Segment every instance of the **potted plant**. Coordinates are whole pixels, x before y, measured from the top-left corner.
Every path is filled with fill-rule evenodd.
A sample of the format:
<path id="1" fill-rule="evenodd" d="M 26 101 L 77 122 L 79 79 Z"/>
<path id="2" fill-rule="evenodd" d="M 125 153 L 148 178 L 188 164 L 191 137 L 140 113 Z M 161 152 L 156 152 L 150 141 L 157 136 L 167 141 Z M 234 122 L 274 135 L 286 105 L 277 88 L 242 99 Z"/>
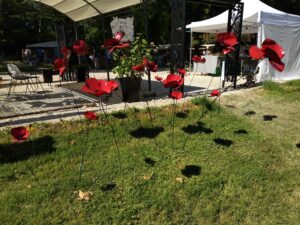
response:
<path id="1" fill-rule="evenodd" d="M 128 102 L 135 102 L 140 100 L 140 94 L 142 77 L 145 72 L 145 60 L 149 60 L 152 58 L 151 53 L 151 48 L 149 48 L 146 40 L 139 35 L 137 35 L 135 39 L 129 47 L 124 48 L 120 49 L 116 49 L 113 53 L 114 64 L 117 65 L 112 69 L 113 73 L 117 74 L 118 79 L 120 83 L 122 89 L 123 101 Z"/>
<path id="2" fill-rule="evenodd" d="M 43 77 L 44 84 L 45 83 L 52 83 L 53 81 L 53 76 L 55 71 L 54 70 L 53 65 L 49 64 L 41 64 L 40 69 L 42 73 Z"/>

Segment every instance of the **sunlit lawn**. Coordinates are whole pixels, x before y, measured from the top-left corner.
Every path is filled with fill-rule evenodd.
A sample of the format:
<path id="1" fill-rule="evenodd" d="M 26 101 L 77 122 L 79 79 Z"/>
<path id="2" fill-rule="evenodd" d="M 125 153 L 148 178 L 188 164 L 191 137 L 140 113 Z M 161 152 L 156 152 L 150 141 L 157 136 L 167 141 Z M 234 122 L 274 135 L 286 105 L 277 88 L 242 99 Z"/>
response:
<path id="1" fill-rule="evenodd" d="M 155 139 L 142 137 L 154 133 L 139 129 L 139 124 L 130 112 L 126 112 L 127 118 L 122 118 L 122 113 L 108 116 L 115 129 L 120 152 L 120 163 L 110 127 L 104 119 L 99 122 L 77 121 L 54 124 L 34 124 L 31 128 L 32 138 L 21 144 L 12 144 L 8 131 L 2 131 L 0 142 L 0 224 L 153 224 L 229 224 L 269 224 L 300 224 L 300 132 L 299 117 L 300 81 L 278 86 L 270 82 L 265 86 L 266 90 L 253 90 L 242 95 L 232 95 L 221 97 L 222 110 L 215 106 L 195 125 L 196 120 L 203 109 L 203 100 L 197 98 L 192 105 L 186 105 L 189 110 L 185 118 L 183 114 L 175 117 L 174 142 L 174 149 L 172 145 L 172 106 L 158 109 L 151 109 L 155 121 L 151 124 L 147 110 L 136 112 L 143 125 L 159 133 Z M 88 200 L 79 200 L 78 190 L 91 193 Z M 83 158 L 82 178 L 78 169 Z M 182 148 L 188 134 L 189 136 L 185 149 Z M 182 110 L 180 105 L 176 111 Z"/>

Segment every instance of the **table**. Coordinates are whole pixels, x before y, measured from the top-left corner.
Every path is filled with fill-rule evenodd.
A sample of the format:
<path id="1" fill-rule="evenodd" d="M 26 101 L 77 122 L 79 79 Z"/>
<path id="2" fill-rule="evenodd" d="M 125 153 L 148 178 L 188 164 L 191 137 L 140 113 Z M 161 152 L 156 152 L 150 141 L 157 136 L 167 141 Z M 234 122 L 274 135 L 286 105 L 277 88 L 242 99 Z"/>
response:
<path id="1" fill-rule="evenodd" d="M 193 66 L 193 70 L 195 73 L 208 74 L 214 74 L 216 73 L 216 69 L 218 62 L 218 56 L 210 55 L 205 55 L 201 57 L 206 59 L 206 62 L 202 64 L 203 63 L 196 63 L 194 62 Z"/>

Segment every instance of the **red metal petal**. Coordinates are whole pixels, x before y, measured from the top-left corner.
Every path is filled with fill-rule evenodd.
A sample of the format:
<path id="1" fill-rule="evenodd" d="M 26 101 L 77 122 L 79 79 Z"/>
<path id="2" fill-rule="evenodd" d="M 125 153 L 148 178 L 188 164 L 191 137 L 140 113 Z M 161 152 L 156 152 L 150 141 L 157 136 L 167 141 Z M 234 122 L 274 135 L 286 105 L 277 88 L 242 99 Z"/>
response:
<path id="1" fill-rule="evenodd" d="M 280 72 L 282 72 L 285 68 L 285 64 L 280 60 L 282 59 L 278 56 L 277 52 L 276 52 L 269 48 L 266 48 L 265 50 L 265 54 L 269 60 L 271 64 L 272 67 L 276 70 Z"/>
<path id="2" fill-rule="evenodd" d="M 91 111 L 86 111 L 88 112 L 84 112 L 84 115 L 87 119 L 92 120 L 98 120 L 99 116 L 95 114 L 95 113 Z"/>
<path id="3" fill-rule="evenodd" d="M 108 82 L 111 82 L 112 87 L 112 91 L 113 90 L 117 89 L 119 85 L 115 80 L 112 80 Z"/>
<path id="4" fill-rule="evenodd" d="M 125 33 L 121 31 L 122 32 L 117 32 L 115 35 L 115 39 L 119 41 L 120 43 L 121 39 L 125 36 Z"/>
<path id="5" fill-rule="evenodd" d="M 148 69 L 152 72 L 157 72 L 158 68 L 157 64 L 153 63 L 155 62 L 148 61 L 148 65 L 147 63 Z"/>
<path id="6" fill-rule="evenodd" d="M 180 76 L 176 74 L 169 74 L 165 80 L 163 80 L 163 84 L 165 88 L 177 88 L 179 84 L 179 83 L 181 80 L 181 76 Z"/>
<path id="7" fill-rule="evenodd" d="M 201 61 L 201 56 L 194 55 L 192 58 L 192 61 L 196 63 L 200 63 Z"/>
<path id="8" fill-rule="evenodd" d="M 225 33 L 222 39 L 221 40 L 222 43 L 226 46 L 233 46 L 237 44 L 238 44 L 237 38 L 235 34 L 231 33 Z"/>
<path id="9" fill-rule="evenodd" d="M 120 43 L 117 39 L 113 38 L 112 39 L 108 39 L 104 41 L 104 47 L 106 48 L 110 48 L 114 46 L 119 44 Z"/>
<path id="10" fill-rule="evenodd" d="M 178 72 L 179 74 L 184 76 L 185 74 L 186 76 L 186 70 L 184 69 L 180 69 L 179 67 Z"/>
<path id="11" fill-rule="evenodd" d="M 162 80 L 163 82 L 163 78 L 158 76 L 155 76 L 155 78 L 156 80 L 161 82 Z"/>
<path id="12" fill-rule="evenodd" d="M 256 46 L 254 45 L 252 46 L 251 46 L 249 50 L 249 54 L 252 59 L 256 59 L 259 60 L 264 58 L 264 52 Z"/>
<path id="13" fill-rule="evenodd" d="M 103 94 L 110 94 L 112 92 L 113 88 L 113 83 L 109 81 L 103 80 L 98 80 L 98 82 L 100 85 L 100 92 Z"/>
<path id="14" fill-rule="evenodd" d="M 84 40 L 76 40 L 74 43 L 73 48 L 76 53 L 81 56 L 82 56 L 87 54 L 89 50 L 89 47 Z"/>
<path id="15" fill-rule="evenodd" d="M 30 135 L 29 131 L 25 128 L 27 127 L 15 127 L 17 128 L 12 128 L 11 130 L 11 134 L 16 141 L 21 142 L 27 140 Z"/>
<path id="16" fill-rule="evenodd" d="M 87 93 L 92 94 L 98 96 L 100 96 L 104 94 L 103 91 L 101 91 L 100 83 L 94 78 L 90 78 L 85 81 L 85 86 L 82 87 L 81 90 Z"/>
<path id="17" fill-rule="evenodd" d="M 183 95 L 183 93 L 179 91 L 172 91 L 169 95 L 170 98 L 178 100 L 182 99 Z"/>
<path id="18" fill-rule="evenodd" d="M 214 90 L 211 92 L 211 96 L 214 97 L 220 96 L 222 94 L 218 91 L 220 90 Z"/>
<path id="19" fill-rule="evenodd" d="M 136 66 L 132 66 L 132 70 L 140 72 L 143 72 L 144 70 L 144 65 L 134 65 Z"/>
<path id="20" fill-rule="evenodd" d="M 60 68 L 65 66 L 64 60 L 60 58 L 57 59 L 56 58 L 53 64 L 54 71 L 55 70 L 59 70 Z"/>
<path id="21" fill-rule="evenodd" d="M 262 44 L 262 50 L 265 51 L 266 49 L 270 49 L 277 54 L 280 59 L 282 59 L 284 57 L 285 53 L 284 49 L 277 43 L 273 40 L 271 39 L 266 39 Z M 265 56 L 268 57 L 268 55 Z"/>

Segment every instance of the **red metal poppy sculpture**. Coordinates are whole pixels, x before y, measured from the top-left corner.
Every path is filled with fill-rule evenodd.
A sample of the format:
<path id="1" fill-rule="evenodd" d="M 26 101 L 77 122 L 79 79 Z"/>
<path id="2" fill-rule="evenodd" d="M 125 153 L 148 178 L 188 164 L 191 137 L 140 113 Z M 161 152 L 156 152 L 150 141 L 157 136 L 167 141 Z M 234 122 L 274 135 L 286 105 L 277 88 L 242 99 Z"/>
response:
<path id="1" fill-rule="evenodd" d="M 98 120 L 99 117 L 95 112 L 89 111 L 85 112 L 84 111 L 84 116 L 89 120 Z"/>
<path id="2" fill-rule="evenodd" d="M 206 62 L 206 59 L 201 57 L 202 56 L 195 55 L 192 57 L 192 61 L 196 63 L 202 63 L 202 64 Z"/>
<path id="3" fill-rule="evenodd" d="M 283 56 L 284 58 L 285 53 L 283 48 L 277 43 L 274 40 L 270 39 L 266 39 L 262 44 L 262 45 L 261 49 L 256 46 L 251 46 L 249 50 L 250 57 L 254 59 L 260 60 L 265 59 L 267 58 L 274 69 L 280 72 L 284 71 L 285 65 L 282 61 Z"/>
<path id="4" fill-rule="evenodd" d="M 59 75 L 62 76 L 64 74 L 66 67 L 65 60 L 60 58 L 59 58 L 55 60 L 53 64 L 53 66 L 54 70 L 59 71 Z"/>
<path id="5" fill-rule="evenodd" d="M 186 70 L 184 69 L 179 68 L 178 71 L 179 75 L 183 76 L 183 77 L 187 75 Z"/>
<path id="6" fill-rule="evenodd" d="M 15 127 L 17 128 L 12 128 L 11 130 L 11 134 L 16 142 L 22 142 L 26 140 L 27 140 L 30 135 L 29 131 L 25 128 L 27 127 Z"/>
<path id="7" fill-rule="evenodd" d="M 218 91 L 220 90 L 215 89 L 217 90 L 213 90 L 210 95 L 213 97 L 218 97 L 222 94 Z"/>
<path id="8" fill-rule="evenodd" d="M 114 38 L 108 39 L 104 41 L 103 47 L 109 49 L 109 53 L 112 53 L 115 49 L 119 49 L 128 47 L 130 46 L 129 43 L 123 43 L 121 42 L 126 33 L 122 32 L 117 32 L 114 36 Z"/>
<path id="9" fill-rule="evenodd" d="M 169 97 L 175 100 L 179 100 L 182 99 L 183 95 L 184 94 L 180 91 L 174 90 L 175 91 L 171 91 L 169 95 Z"/>
<path id="10" fill-rule="evenodd" d="M 87 79 L 84 86 L 80 89 L 85 92 L 99 97 L 105 94 L 109 94 L 113 92 L 112 91 L 118 88 L 118 83 L 115 81 L 98 80 L 94 78 L 90 78 L 92 79 Z"/>
<path id="11" fill-rule="evenodd" d="M 183 85 L 184 81 L 184 77 L 183 79 L 180 75 L 174 74 L 169 74 L 166 79 L 163 80 L 163 78 L 157 76 L 154 78 L 158 81 L 161 81 L 163 84 L 165 88 L 171 88 L 176 89 L 180 88 Z"/>
<path id="12" fill-rule="evenodd" d="M 89 50 L 89 46 L 87 44 L 84 40 L 76 40 L 73 45 L 73 49 L 75 53 L 76 53 L 80 56 L 83 56 L 88 54 Z"/>
<path id="13" fill-rule="evenodd" d="M 217 42 L 220 46 L 224 54 L 227 54 L 233 52 L 235 50 L 234 46 L 238 44 L 237 38 L 235 34 L 225 32 L 227 33 L 221 33 L 217 35 Z"/>
<path id="14" fill-rule="evenodd" d="M 132 70 L 139 72 L 142 72 L 146 70 L 149 71 L 153 72 L 157 72 L 158 68 L 157 64 L 153 63 L 155 62 L 150 61 L 146 58 L 144 58 L 142 64 L 137 65 L 133 66 L 132 65 Z"/>

